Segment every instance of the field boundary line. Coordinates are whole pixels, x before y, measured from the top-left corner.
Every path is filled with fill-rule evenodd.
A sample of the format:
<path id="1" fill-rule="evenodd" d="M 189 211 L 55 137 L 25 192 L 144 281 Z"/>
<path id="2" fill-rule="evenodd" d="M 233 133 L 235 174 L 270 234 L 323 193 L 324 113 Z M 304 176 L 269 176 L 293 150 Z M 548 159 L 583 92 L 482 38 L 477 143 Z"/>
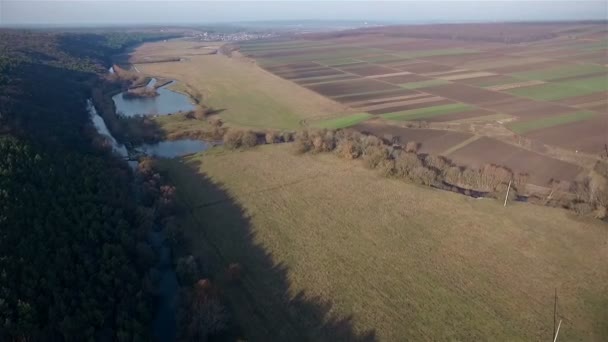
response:
<path id="1" fill-rule="evenodd" d="M 460 143 L 453 146 L 438 155 L 447 156 L 452 153 L 459 149 L 460 149 L 481 138 L 483 136 L 479 135 L 473 135 L 473 136 L 465 140 Z"/>

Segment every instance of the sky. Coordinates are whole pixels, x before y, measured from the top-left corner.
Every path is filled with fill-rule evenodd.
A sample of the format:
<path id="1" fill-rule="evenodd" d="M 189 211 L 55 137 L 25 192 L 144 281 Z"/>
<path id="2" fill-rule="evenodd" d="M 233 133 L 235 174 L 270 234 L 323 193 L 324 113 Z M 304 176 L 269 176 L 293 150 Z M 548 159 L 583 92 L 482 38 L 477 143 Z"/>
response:
<path id="1" fill-rule="evenodd" d="M 117 1 L 95 0 L 0 0 L 0 26 L 21 25 L 68 25 L 171 24 L 219 23 L 247 21 L 296 20 L 344 20 L 385 21 L 409 23 L 482 21 L 570 20 L 608 19 L 608 1 L 526 0 L 480 0 L 474 1 L 452 0 L 400 1 L 374 1 L 370 0 L 348 1 L 298 1 L 294 0 L 272 1 L 205 1 L 201 0 L 177 1 L 153 1 L 127 0 Z"/>

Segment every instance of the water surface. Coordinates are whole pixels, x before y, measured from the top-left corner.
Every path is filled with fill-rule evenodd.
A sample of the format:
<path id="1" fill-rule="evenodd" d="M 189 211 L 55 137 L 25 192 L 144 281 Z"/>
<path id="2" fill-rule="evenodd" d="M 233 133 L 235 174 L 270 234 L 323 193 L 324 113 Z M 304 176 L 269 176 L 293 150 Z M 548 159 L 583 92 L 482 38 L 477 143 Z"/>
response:
<path id="1" fill-rule="evenodd" d="M 165 115 L 174 113 L 190 111 L 196 108 L 189 97 L 183 94 L 172 91 L 166 87 L 176 82 L 174 81 L 166 85 L 157 89 L 159 95 L 155 97 L 129 98 L 123 98 L 123 93 L 119 93 L 112 98 L 115 104 L 117 113 L 130 117 L 137 115 Z M 150 82 L 154 85 L 157 81 L 153 78 Z"/>
<path id="2" fill-rule="evenodd" d="M 173 158 L 203 151 L 208 149 L 211 145 L 206 142 L 198 140 L 182 139 L 183 140 L 168 141 L 164 141 L 154 144 L 143 144 L 136 149 L 147 155 L 165 158 Z"/>

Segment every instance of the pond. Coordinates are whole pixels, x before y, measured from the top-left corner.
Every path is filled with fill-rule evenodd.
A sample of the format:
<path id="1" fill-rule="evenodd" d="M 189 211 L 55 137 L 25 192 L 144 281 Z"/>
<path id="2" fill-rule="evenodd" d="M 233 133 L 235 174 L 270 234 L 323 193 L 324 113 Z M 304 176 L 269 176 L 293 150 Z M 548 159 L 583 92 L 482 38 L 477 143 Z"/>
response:
<path id="1" fill-rule="evenodd" d="M 146 155 L 165 158 L 173 158 L 203 151 L 212 146 L 206 142 L 198 140 L 182 139 L 183 140 L 167 141 L 163 141 L 153 144 L 144 144 L 136 147 L 136 149 Z"/>
<path id="2" fill-rule="evenodd" d="M 118 113 L 129 117 L 137 115 L 165 115 L 182 111 L 184 112 L 194 110 L 195 106 L 187 95 L 181 94 L 168 89 L 169 86 L 175 83 L 174 81 L 157 89 L 159 95 L 155 97 L 123 98 L 123 92 L 112 97 Z M 156 83 L 154 79 L 152 85 Z"/>

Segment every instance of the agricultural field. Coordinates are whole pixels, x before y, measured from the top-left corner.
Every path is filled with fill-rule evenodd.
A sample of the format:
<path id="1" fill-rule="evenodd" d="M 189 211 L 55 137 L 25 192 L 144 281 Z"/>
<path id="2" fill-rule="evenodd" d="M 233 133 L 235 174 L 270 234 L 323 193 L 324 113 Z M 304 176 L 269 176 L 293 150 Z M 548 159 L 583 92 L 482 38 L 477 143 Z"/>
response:
<path id="1" fill-rule="evenodd" d="M 330 153 L 294 155 L 289 144 L 260 146 L 248 151 L 229 151 L 218 148 L 192 156 L 162 161 L 162 169 L 177 190 L 178 201 L 184 208 L 177 217 L 191 252 L 211 268 L 236 319 L 241 322 L 244 335 L 250 340 L 321 341 L 474 340 L 516 341 L 547 340 L 552 333 L 555 289 L 558 294 L 558 316 L 563 319 L 560 331 L 560 341 L 602 341 L 608 339 L 608 270 L 606 266 L 606 225 L 598 221 L 576 218 L 563 210 L 522 203 L 512 203 L 505 208 L 499 201 L 488 199 L 481 200 L 385 178 L 373 171 L 363 168 L 359 161 L 345 161 Z M 238 283 L 230 283 L 221 273 L 231 263 L 240 263 L 243 271 Z"/>
<path id="2" fill-rule="evenodd" d="M 253 64 L 238 58 L 229 58 L 220 54 L 208 54 L 209 46 L 197 42 L 177 41 L 144 44 L 135 50 L 131 57 L 138 61 L 146 57 L 163 58 L 174 56 L 181 56 L 183 60 L 176 62 L 134 64 L 137 70 L 144 74 L 178 80 L 180 82 L 172 89 L 187 93 L 218 113 L 223 120 L 231 125 L 256 128 L 293 129 L 301 127 L 300 123 L 304 120 L 332 115 L 357 113 L 349 108 L 274 75 L 268 73 Z M 171 133 L 174 126 L 169 118 L 158 122 Z M 210 43 L 211 47 L 219 48 L 217 44 Z"/>
<path id="3" fill-rule="evenodd" d="M 539 143 L 559 147 L 597 157 L 608 142 L 608 131 L 588 126 L 608 119 L 608 34 L 601 24 L 563 24 L 542 25 L 528 24 L 488 24 L 381 27 L 355 30 L 345 33 L 316 33 L 287 40 L 243 42 L 239 47 L 241 53 L 251 58 L 267 71 L 351 108 L 358 113 L 367 113 L 391 125 L 396 121 L 446 122 L 488 117 L 507 116 L 503 128 Z M 354 126 L 360 121 L 346 120 Z M 318 126 L 332 126 L 321 122 Z"/>

